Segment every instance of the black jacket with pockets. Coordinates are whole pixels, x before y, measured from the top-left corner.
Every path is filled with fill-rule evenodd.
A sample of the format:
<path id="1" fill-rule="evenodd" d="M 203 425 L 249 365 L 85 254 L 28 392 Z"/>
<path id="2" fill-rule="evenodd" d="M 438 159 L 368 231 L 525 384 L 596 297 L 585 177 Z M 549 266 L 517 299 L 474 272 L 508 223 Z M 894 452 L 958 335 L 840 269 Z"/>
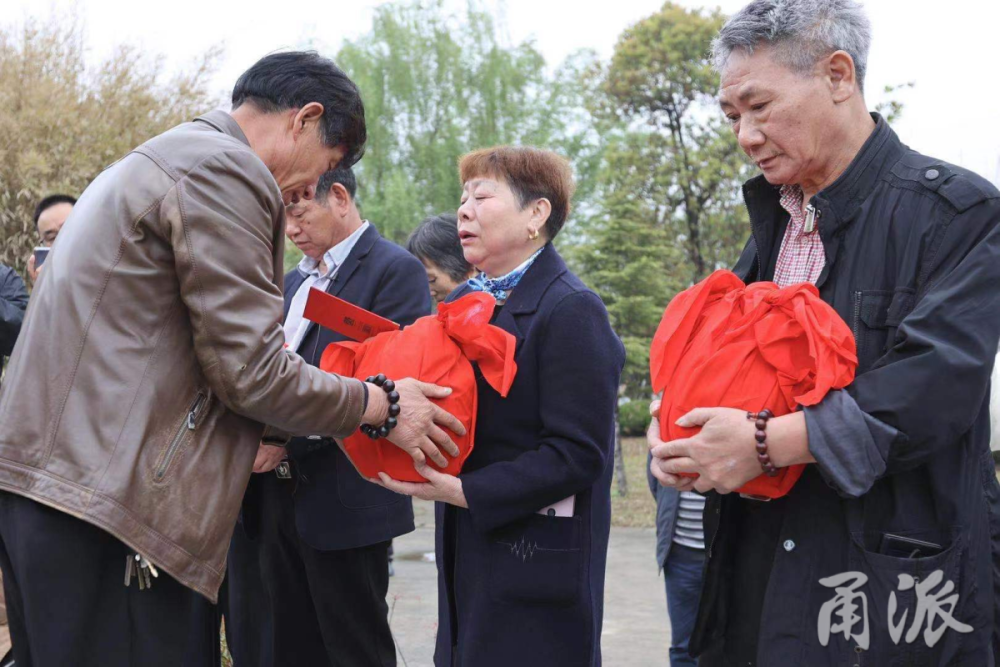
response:
<path id="1" fill-rule="evenodd" d="M 902 144 L 883 119 L 876 116 L 876 129 L 847 170 L 836 182 L 813 198 L 827 260 L 816 287 L 854 331 L 859 357 L 858 377 L 846 390 L 833 392 L 819 405 L 805 410 L 811 451 L 816 459 L 788 496 L 765 595 L 758 644 L 758 665 L 995 665 L 1000 598 L 1000 492 L 989 448 L 989 386 L 1000 330 L 1000 191 L 973 173 L 919 154 Z M 744 500 L 712 493 L 706 509 L 706 539 L 710 545 L 702 602 L 691 649 L 696 653 L 718 648 L 725 630 L 728 595 L 739 595 L 740 582 L 730 581 L 733 525 L 727 524 L 727 508 Z M 889 597 L 894 591 L 897 601 L 896 625 L 908 608 L 905 630 L 910 631 L 916 608 L 914 590 L 899 591 L 900 574 L 923 579 L 940 570 L 959 595 L 953 617 L 974 629 L 966 634 L 949 628 L 931 648 L 922 634 L 909 644 L 904 635 L 894 644 L 889 631 Z M 779 204 L 779 190 L 758 176 L 743 187 L 753 235 L 735 269 L 748 283 L 770 274 L 789 218 Z M 866 574 L 869 647 L 838 634 L 824 648 L 817 637 L 821 606 L 836 594 L 818 580 L 846 571 Z M 944 552 L 924 558 L 904 559 L 878 553 L 885 532 L 940 544 Z"/>

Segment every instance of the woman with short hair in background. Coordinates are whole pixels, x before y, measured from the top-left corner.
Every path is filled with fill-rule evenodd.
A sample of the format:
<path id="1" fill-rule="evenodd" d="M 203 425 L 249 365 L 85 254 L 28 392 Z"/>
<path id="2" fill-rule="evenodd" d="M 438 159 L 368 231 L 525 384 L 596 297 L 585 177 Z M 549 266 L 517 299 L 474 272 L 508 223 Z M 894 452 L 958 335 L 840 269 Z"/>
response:
<path id="1" fill-rule="evenodd" d="M 465 259 L 457 228 L 457 216 L 452 213 L 443 213 L 425 218 L 410 236 L 407 245 L 407 250 L 421 261 L 425 268 L 431 293 L 437 303 L 445 301 L 449 294 L 462 285 L 475 274 L 475 268 Z"/>

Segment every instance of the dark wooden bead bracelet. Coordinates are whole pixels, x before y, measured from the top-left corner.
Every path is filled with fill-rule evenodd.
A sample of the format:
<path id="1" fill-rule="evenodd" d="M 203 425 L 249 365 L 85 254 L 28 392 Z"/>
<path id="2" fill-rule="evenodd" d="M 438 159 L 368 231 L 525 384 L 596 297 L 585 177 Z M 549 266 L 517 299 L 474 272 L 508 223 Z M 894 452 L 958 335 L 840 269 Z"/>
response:
<path id="1" fill-rule="evenodd" d="M 779 474 L 779 470 L 771 461 L 768 452 L 768 448 L 766 440 L 766 429 L 768 421 L 774 416 L 770 410 L 765 409 L 757 413 L 747 412 L 747 419 L 755 422 L 756 431 L 755 434 L 757 457 L 763 471 L 768 477 L 774 477 Z"/>
<path id="2" fill-rule="evenodd" d="M 376 376 L 367 377 L 366 382 L 381 387 L 386 393 L 389 404 L 387 420 L 380 427 L 362 423 L 360 430 L 374 441 L 388 436 L 391 430 L 398 425 L 398 417 L 400 413 L 400 408 L 398 404 L 400 397 L 399 393 L 395 390 L 395 383 L 381 373 Z"/>

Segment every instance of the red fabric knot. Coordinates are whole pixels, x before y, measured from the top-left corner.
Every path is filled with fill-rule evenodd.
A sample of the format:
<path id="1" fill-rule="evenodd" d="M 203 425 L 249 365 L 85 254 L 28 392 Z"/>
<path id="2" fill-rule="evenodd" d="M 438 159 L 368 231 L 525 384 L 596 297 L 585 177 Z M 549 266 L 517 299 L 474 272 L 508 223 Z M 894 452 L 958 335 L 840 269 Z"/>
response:
<path id="1" fill-rule="evenodd" d="M 396 381 L 408 377 L 451 388 L 452 392 L 448 397 L 432 401 L 459 419 L 467 429 L 465 437 L 449 433 L 461 452 L 442 472 L 456 476 L 473 449 L 478 393 L 472 362 L 477 362 L 485 381 L 503 397 L 507 395 L 516 374 L 515 352 L 516 340 L 511 334 L 489 323 L 495 304 L 494 297 L 482 292 L 475 292 L 453 302 L 440 304 L 437 315 L 424 317 L 398 331 L 385 332 L 361 342 L 342 342 L 329 345 L 321 358 L 320 368 L 325 371 L 359 379 L 382 373 Z M 383 440 L 373 442 L 358 431 L 344 440 L 344 449 L 363 476 L 372 478 L 383 472 L 398 480 L 418 482 L 427 481 L 414 470 L 412 458 L 393 444 Z"/>
<path id="2" fill-rule="evenodd" d="M 802 406 L 817 405 L 830 390 L 845 388 L 853 381 L 857 363 L 855 344 L 851 330 L 830 305 L 822 301 L 814 285 L 801 283 L 781 288 L 767 281 L 745 285 L 734 273 L 720 270 L 675 297 L 667 307 L 649 351 L 653 390 L 663 392 L 660 423 L 662 440 L 667 441 L 693 436 L 700 428 L 680 428 L 675 421 L 696 407 L 719 406 L 755 413 L 767 407 L 776 416 L 788 414 Z M 801 475 L 805 466 L 782 468 L 776 477 L 759 476 L 737 490 L 741 493 L 776 498 L 787 494 Z"/>

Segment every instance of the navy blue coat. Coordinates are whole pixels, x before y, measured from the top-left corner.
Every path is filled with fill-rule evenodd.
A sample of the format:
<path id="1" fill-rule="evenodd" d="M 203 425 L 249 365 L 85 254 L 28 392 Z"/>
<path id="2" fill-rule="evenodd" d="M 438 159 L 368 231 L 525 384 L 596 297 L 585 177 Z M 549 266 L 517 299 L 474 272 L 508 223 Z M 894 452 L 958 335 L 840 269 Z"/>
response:
<path id="1" fill-rule="evenodd" d="M 414 529 L 411 498 L 398 495 L 364 480 L 336 444 L 328 440 L 318 442 L 296 437 L 289 445 L 289 454 L 302 476 L 294 496 L 297 530 L 304 542 L 319 550 L 338 550 L 356 548 L 389 540 Z M 431 312 L 431 300 L 425 271 L 419 260 L 397 245 L 382 238 L 374 226 L 368 226 L 325 291 L 404 326 Z M 323 352 L 330 343 L 349 340 L 331 330 L 312 324 L 297 351 L 311 364 L 318 365 Z M 285 276 L 284 293 L 286 317 L 291 301 L 304 279 L 296 269 Z M 249 500 L 244 505 L 245 517 Z"/>
<path id="2" fill-rule="evenodd" d="M 460 474 L 469 510 L 438 503 L 436 510 L 436 544 L 439 574 L 439 625 L 435 657 L 437 667 L 550 667 L 554 665 L 593 666 L 601 665 L 600 638 L 602 626 L 605 569 L 611 513 L 610 496 L 614 439 L 614 412 L 625 353 L 599 297 L 570 272 L 554 248 L 548 244 L 513 291 L 494 323 L 517 337 L 517 374 L 508 397 L 504 400 L 477 373 L 479 400 L 474 449 Z M 537 515 L 539 509 L 576 493 L 575 516 L 563 518 Z"/>
<path id="3" fill-rule="evenodd" d="M 673 488 L 660 485 L 653 475 L 650 469 L 651 455 L 648 455 L 646 469 L 648 485 L 656 503 L 656 517 L 655 521 L 657 541 L 656 548 L 656 561 L 661 571 L 664 567 L 671 550 L 673 536 L 680 509 L 680 492 Z"/>

